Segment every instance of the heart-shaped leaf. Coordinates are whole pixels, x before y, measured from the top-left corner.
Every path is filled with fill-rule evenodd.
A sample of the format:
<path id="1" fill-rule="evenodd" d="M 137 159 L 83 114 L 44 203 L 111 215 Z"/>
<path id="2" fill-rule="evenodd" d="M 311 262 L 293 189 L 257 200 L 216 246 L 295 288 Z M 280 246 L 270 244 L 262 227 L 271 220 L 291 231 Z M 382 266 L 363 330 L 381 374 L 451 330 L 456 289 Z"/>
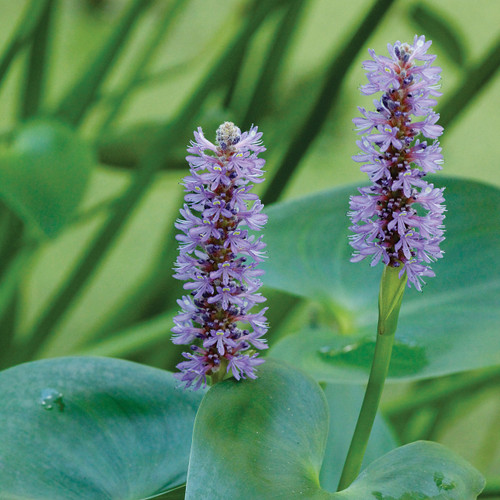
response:
<path id="1" fill-rule="evenodd" d="M 323 392 L 313 380 L 292 368 L 268 359 L 259 369 L 259 379 L 239 382 L 228 380 L 216 385 L 209 390 L 201 404 L 195 421 L 186 492 L 186 500 L 230 498 L 236 500 L 279 499 L 283 500 L 306 499 L 318 500 L 335 499 L 362 500 L 423 499 L 428 497 L 453 500 L 469 500 L 480 491 L 484 483 L 480 474 L 465 461 L 443 446 L 432 443 L 420 443 L 403 447 L 391 452 L 370 465 L 348 489 L 339 493 L 331 493 L 320 487 L 319 476 L 328 430 L 328 409 Z"/>
<path id="2" fill-rule="evenodd" d="M 340 499 L 351 500 L 417 500 L 438 499 L 475 500 L 486 484 L 484 479 L 479 472 L 463 459 L 450 450 L 437 443 L 420 441 L 395 449 L 373 463 L 345 490 L 335 495 Z"/>
<path id="3" fill-rule="evenodd" d="M 318 499 L 329 498 L 328 493 L 321 490 L 319 483 L 319 474 L 328 431 L 328 410 L 325 398 L 320 388 L 313 380 L 292 368 L 273 361 L 268 361 L 258 369 L 259 379 L 237 382 L 233 379 L 217 384 L 209 390 L 201 404 L 196 418 L 189 466 L 186 499 L 190 500 L 227 498 L 245 500 L 271 498 L 291 499 L 296 498 Z"/>
<path id="4" fill-rule="evenodd" d="M 181 485 L 185 482 L 193 423 L 202 392 L 194 393 L 175 388 L 179 385 L 168 372 L 117 359 L 79 357 L 38 361 L 20 365 L 0 373 L 0 393 L 2 397 L 0 412 L 0 479 L 2 498 L 68 500 L 84 498 L 134 500 L 153 496 Z"/>
<path id="5" fill-rule="evenodd" d="M 442 245 L 445 257 L 433 265 L 437 277 L 430 278 L 422 293 L 407 289 L 402 305 L 389 377 L 396 379 L 418 379 L 500 364 L 500 337 L 497 332 L 500 321 L 500 267 L 495 265 L 500 245 L 500 218 L 492 217 L 500 203 L 500 191 L 493 187 L 474 182 L 440 177 L 435 185 L 444 185 L 447 202 L 446 239 Z M 377 315 L 377 298 L 382 267 L 371 268 L 366 262 L 354 264 L 350 262 L 351 249 L 348 244 L 348 221 L 346 216 L 349 196 L 356 192 L 353 185 L 273 206 L 268 210 L 269 222 L 266 230 L 269 258 L 264 279 L 266 285 L 330 304 L 334 310 L 341 311 L 344 323 L 352 325 L 341 336 L 321 326 L 316 330 L 309 328 L 285 338 L 272 349 L 272 356 L 287 360 L 311 373 L 319 380 L 361 382 L 366 381 L 374 349 Z"/>
<path id="6" fill-rule="evenodd" d="M 72 129 L 59 122 L 37 120 L 28 123 L 19 131 L 11 147 L 0 155 L 0 194 L 16 213 L 47 236 L 53 237 L 69 222 L 80 202 L 85 190 L 93 164 L 93 156 L 89 148 Z"/>

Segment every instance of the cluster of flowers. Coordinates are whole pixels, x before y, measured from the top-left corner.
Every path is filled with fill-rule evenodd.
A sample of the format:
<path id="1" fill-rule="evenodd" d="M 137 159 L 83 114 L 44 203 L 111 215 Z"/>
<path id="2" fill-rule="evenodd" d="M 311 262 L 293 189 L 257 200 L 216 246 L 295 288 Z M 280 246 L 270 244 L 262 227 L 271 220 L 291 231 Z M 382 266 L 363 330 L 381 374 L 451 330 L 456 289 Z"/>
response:
<path id="1" fill-rule="evenodd" d="M 422 179 L 425 175 L 441 169 L 443 161 L 439 143 L 436 139 L 442 134 L 442 127 L 435 124 L 440 116 L 431 109 L 436 103 L 434 96 L 442 95 L 438 92 L 441 68 L 431 66 L 436 56 L 425 54 L 432 43 L 424 38 L 415 36 L 413 45 L 397 43 L 387 46 L 391 57 L 377 56 L 373 50 L 368 51 L 373 59 L 363 62 L 369 83 L 360 89 L 366 95 L 383 92 L 381 100 L 374 100 L 376 112 L 358 108 L 363 116 L 353 120 L 360 134 L 366 134 L 357 144 L 362 152 L 352 158 L 362 164 L 361 170 L 367 173 L 372 183 L 369 187 L 359 189 L 360 195 L 351 196 L 349 215 L 353 224 L 350 229 L 356 234 L 351 236 L 350 243 L 354 250 L 352 261 L 356 262 L 372 255 L 371 265 L 376 265 L 381 259 L 386 266 L 401 267 L 400 277 L 407 273 L 409 286 L 414 285 L 420 292 L 424 276 L 435 276 L 428 264 L 443 256 L 439 246 L 444 239 L 444 207 L 443 189 L 436 188 Z M 430 144 L 425 138 L 433 140 Z M 412 117 L 423 117 L 416 120 Z"/>
<path id="2" fill-rule="evenodd" d="M 264 160 L 257 155 L 265 150 L 260 140 L 262 135 L 255 126 L 243 134 L 232 122 L 225 122 L 217 130 L 216 145 L 206 139 L 201 128 L 194 132 L 195 140 L 188 149 L 190 173 L 183 182 L 186 191 L 184 208 L 180 211 L 183 218 L 177 221 L 176 226 L 182 233 L 177 236 L 180 245 L 174 278 L 187 281 L 183 287 L 191 293 L 177 302 L 183 310 L 174 318 L 173 342 L 177 344 L 191 344 L 191 352 L 183 353 L 186 360 L 177 365 L 180 372 L 175 375 L 188 387 L 198 388 L 207 382 L 207 375 L 214 375 L 220 370 L 231 371 L 235 378 L 256 378 L 255 367 L 263 363 L 255 349 L 264 349 L 268 347 L 261 337 L 267 332 L 266 307 L 255 313 L 249 312 L 255 304 L 266 301 L 258 291 L 262 283 L 256 278 L 264 272 L 257 267 L 264 257 L 262 237 L 250 236 L 248 230 L 260 230 L 267 221 L 267 216 L 261 213 L 263 206 L 256 195 L 250 192 L 254 183 L 262 182 Z"/>

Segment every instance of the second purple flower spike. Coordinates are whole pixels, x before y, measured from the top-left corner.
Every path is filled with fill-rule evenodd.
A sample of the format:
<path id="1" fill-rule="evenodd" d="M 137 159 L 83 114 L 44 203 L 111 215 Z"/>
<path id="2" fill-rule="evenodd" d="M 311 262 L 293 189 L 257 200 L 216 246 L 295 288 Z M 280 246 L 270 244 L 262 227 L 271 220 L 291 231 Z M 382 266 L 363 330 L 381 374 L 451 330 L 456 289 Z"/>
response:
<path id="1" fill-rule="evenodd" d="M 351 197 L 349 215 L 353 223 L 351 230 L 355 233 L 349 242 L 355 251 L 351 260 L 355 263 L 371 255 L 373 266 L 381 260 L 386 266 L 401 267 L 400 278 L 406 271 L 409 286 L 414 285 L 420 292 L 424 276 L 435 276 L 428 264 L 443 256 L 439 246 L 444 239 L 444 228 L 443 223 L 445 208 L 442 188 L 436 188 L 422 179 L 425 175 L 441 169 L 443 160 L 439 143 L 436 139 L 442 134 L 442 127 L 435 124 L 440 116 L 431 109 L 436 103 L 434 97 L 442 94 L 438 92 L 441 68 L 431 66 L 436 56 L 426 53 L 431 44 L 424 36 L 416 37 L 412 45 L 397 41 L 394 45 L 388 45 L 390 57 L 377 56 L 373 50 L 368 51 L 373 59 L 363 63 L 369 82 L 360 89 L 366 95 L 383 92 L 381 100 L 374 100 L 376 111 L 366 111 L 363 107 L 358 108 L 363 116 L 353 120 L 360 134 L 366 135 L 357 143 L 362 152 L 352 158 L 363 164 L 361 170 L 367 173 L 372 183 L 369 187 L 359 189 L 360 195 Z"/>
<path id="2" fill-rule="evenodd" d="M 178 301 L 182 309 L 175 319 L 173 342 L 177 344 L 191 344 L 191 351 L 183 354 L 186 360 L 177 365 L 181 372 L 175 375 L 188 387 L 192 386 L 196 389 L 207 382 L 207 375 L 221 381 L 226 372 L 231 372 L 235 378 L 256 378 L 255 367 L 264 362 L 255 350 L 268 348 L 262 337 L 267 332 L 266 307 L 255 313 L 249 313 L 253 306 L 266 300 L 258 291 L 262 283 L 256 278 L 264 272 L 257 265 L 264 258 L 262 237 L 249 234 L 249 229 L 259 231 L 267 221 L 267 216 L 261 213 L 263 206 L 257 195 L 250 193 L 254 183 L 262 182 L 264 160 L 257 156 L 266 149 L 261 144 L 261 134 L 255 126 L 243 134 L 232 122 L 225 122 L 216 131 L 217 146 L 206 139 L 201 129 L 194 133 L 195 140 L 188 149 L 190 173 L 184 180 L 186 191 L 184 208 L 180 210 L 183 217 L 175 225 L 183 233 L 177 236 L 180 245 L 175 277 L 186 282 L 183 287 L 191 293 Z"/>

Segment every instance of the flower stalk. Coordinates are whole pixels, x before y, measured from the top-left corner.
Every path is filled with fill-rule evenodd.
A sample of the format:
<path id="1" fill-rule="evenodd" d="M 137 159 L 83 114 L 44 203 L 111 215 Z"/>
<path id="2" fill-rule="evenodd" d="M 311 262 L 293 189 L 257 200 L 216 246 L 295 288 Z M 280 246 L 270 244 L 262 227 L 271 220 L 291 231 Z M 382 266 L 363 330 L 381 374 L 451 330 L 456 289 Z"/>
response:
<path id="1" fill-rule="evenodd" d="M 353 120 L 360 134 L 367 134 L 357 143 L 362 152 L 352 158 L 362 164 L 361 170 L 367 173 L 372 182 L 371 186 L 359 189 L 359 195 L 351 197 L 349 216 L 353 224 L 350 228 L 355 234 L 349 238 L 354 251 L 351 262 L 358 262 L 370 256 L 372 267 L 381 261 L 385 264 L 379 291 L 379 315 L 375 351 L 364 399 L 338 487 L 339 491 L 348 487 L 359 474 L 388 372 L 401 304 L 406 284 L 421 291 L 425 276 L 435 276 L 429 264 L 443 256 L 439 245 L 444 239 L 444 189 L 436 188 L 423 179 L 426 174 L 440 169 L 443 161 L 437 137 L 442 134 L 442 127 L 436 124 L 439 117 L 432 109 L 438 92 L 441 68 L 431 66 L 436 56 L 426 54 L 431 42 L 416 36 L 412 45 L 399 42 L 388 46 L 390 58 L 376 55 L 373 50 L 368 51 L 373 59 L 363 63 L 369 82 L 360 89 L 366 95 L 382 92 L 381 100 L 374 100 L 376 112 L 358 108 L 363 117 Z"/>
<path id="2" fill-rule="evenodd" d="M 385 265 L 381 281 L 379 296 L 379 316 L 375 349 L 368 383 L 360 412 L 338 487 L 338 491 L 347 488 L 358 475 L 360 470 L 379 404 L 389 367 L 400 308 L 407 280 L 406 276 L 400 279 L 398 269 Z"/>

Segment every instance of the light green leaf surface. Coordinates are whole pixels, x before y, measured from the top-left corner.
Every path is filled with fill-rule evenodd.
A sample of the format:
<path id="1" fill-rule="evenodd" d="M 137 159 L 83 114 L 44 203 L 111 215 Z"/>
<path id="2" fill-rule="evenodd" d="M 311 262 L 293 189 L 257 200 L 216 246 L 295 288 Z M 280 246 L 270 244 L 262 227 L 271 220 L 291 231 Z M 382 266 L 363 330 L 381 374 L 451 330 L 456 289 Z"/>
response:
<path id="1" fill-rule="evenodd" d="M 438 443 L 419 441 L 399 448 L 389 453 L 372 464 L 345 490 L 336 494 L 335 498 L 350 500 L 423 500 L 433 499 L 446 500 L 474 500 L 484 487 L 485 482 L 481 474 L 462 458 Z"/>
<path id="2" fill-rule="evenodd" d="M 270 361 L 258 368 L 259 379 L 237 382 L 233 379 L 217 384 L 209 390 L 201 405 L 196 418 L 189 466 L 186 499 L 191 500 L 229 498 L 233 500 L 292 499 L 297 498 L 320 499 L 329 498 L 329 494 L 319 487 L 319 474 L 328 431 L 328 410 L 325 398 L 320 388 L 313 380 L 290 367 Z"/>
<path id="3" fill-rule="evenodd" d="M 395 379 L 419 379 L 500 364 L 500 337 L 497 332 L 500 322 L 500 267 L 495 265 L 500 247 L 500 190 L 475 182 L 439 177 L 434 181 L 436 186 L 446 186 L 446 239 L 442 245 L 445 257 L 433 265 L 437 277 L 429 279 L 421 294 L 412 289 L 406 291 L 401 310 L 389 377 Z M 371 268 L 367 262 L 350 263 L 351 249 L 348 244 L 349 224 L 347 217 L 349 195 L 356 193 L 354 185 L 275 205 L 268 209 L 269 221 L 266 231 L 269 258 L 266 264 L 264 284 L 327 304 L 331 309 L 341 312 L 343 323 L 349 325 L 342 336 L 324 326 L 305 327 L 276 344 L 271 351 L 272 356 L 289 361 L 312 374 L 317 380 L 363 382 L 367 379 L 374 349 L 377 317 L 377 297 L 382 266 Z"/>
<path id="4" fill-rule="evenodd" d="M 0 470 L 1 498 L 39 500 L 69 500 L 86 498 L 96 500 L 136 500 L 156 495 L 185 483 L 193 422 L 203 391 L 195 393 L 179 389 L 171 373 L 118 359 L 81 357 L 77 358 L 61 358 L 28 363 L 0 372 L 0 392 L 2 399 L 0 411 Z"/>
<path id="5" fill-rule="evenodd" d="M 276 500 L 313 499 L 380 500 L 436 498 L 454 500 L 473 499 L 483 486 L 483 478 L 467 462 L 443 446 L 432 443 L 419 443 L 399 448 L 379 459 L 366 469 L 349 489 L 339 493 L 328 492 L 320 486 L 319 477 L 328 431 L 328 408 L 323 392 L 310 378 L 292 368 L 269 359 L 259 370 L 259 379 L 237 382 L 233 379 L 217 384 L 209 390 L 201 404 L 195 421 L 186 492 L 186 499 Z"/>
<path id="6" fill-rule="evenodd" d="M 15 138 L 11 147 L 0 154 L 0 195 L 20 217 L 46 235 L 53 237 L 70 221 L 81 200 L 88 182 L 93 164 L 93 156 L 89 147 L 69 127 L 55 121 L 37 120 L 25 124 Z"/>

